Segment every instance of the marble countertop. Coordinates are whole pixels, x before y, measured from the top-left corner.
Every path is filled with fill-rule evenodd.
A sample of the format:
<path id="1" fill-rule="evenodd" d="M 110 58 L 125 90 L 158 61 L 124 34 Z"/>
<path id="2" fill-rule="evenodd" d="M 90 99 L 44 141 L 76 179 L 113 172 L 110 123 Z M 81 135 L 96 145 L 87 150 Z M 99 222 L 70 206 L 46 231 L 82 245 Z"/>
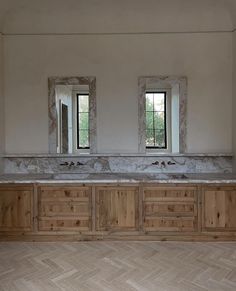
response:
<path id="1" fill-rule="evenodd" d="M 212 173 L 200 173 L 192 174 L 188 173 L 184 174 L 182 173 L 168 173 L 170 174 L 162 173 L 93 173 L 95 174 L 87 173 L 62 173 L 58 174 L 4 174 L 0 175 L 0 184 L 21 183 L 43 183 L 41 184 L 50 183 L 94 183 L 184 183 L 190 183 L 229 184 L 236 184 L 236 174 L 224 173 L 226 174 Z"/>
<path id="2" fill-rule="evenodd" d="M 44 153 L 38 154 L 30 153 L 24 154 L 2 154 L 1 157 L 4 158 L 34 158 L 32 157 L 39 158 L 51 158 L 49 157 L 56 158 L 80 158 L 101 157 L 232 157 L 234 153 L 148 153 L 144 154 L 136 153 L 112 153 L 90 154 L 86 154 L 88 153 L 80 154 L 58 154 L 56 153 L 52 154 Z"/>

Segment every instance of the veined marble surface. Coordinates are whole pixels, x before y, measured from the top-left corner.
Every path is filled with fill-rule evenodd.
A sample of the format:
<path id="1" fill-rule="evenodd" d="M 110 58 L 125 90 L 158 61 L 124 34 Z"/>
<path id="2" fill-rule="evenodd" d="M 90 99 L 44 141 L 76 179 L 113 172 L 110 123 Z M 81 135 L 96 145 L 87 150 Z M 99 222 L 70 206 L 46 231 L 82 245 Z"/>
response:
<path id="1" fill-rule="evenodd" d="M 63 173 L 59 174 L 8 174 L 0 175 L 0 184 L 25 183 L 54 184 L 71 184 L 78 183 L 82 184 L 101 183 L 114 183 L 118 184 L 127 183 L 160 183 L 167 184 L 171 183 L 188 184 L 236 184 L 236 174 L 192 174 L 181 174 L 177 173 L 173 174 L 164 174 L 148 173 L 144 174 L 130 173 L 92 173 L 86 173 L 76 174 Z"/>
<path id="2" fill-rule="evenodd" d="M 30 174 L 37 173 L 232 173 L 232 156 L 227 155 L 217 156 L 195 156 L 181 155 L 171 156 L 173 155 L 153 156 L 149 155 L 143 156 L 91 156 L 46 156 L 4 157 L 4 173 L 32 173 Z M 67 162 L 70 165 L 62 165 Z"/>

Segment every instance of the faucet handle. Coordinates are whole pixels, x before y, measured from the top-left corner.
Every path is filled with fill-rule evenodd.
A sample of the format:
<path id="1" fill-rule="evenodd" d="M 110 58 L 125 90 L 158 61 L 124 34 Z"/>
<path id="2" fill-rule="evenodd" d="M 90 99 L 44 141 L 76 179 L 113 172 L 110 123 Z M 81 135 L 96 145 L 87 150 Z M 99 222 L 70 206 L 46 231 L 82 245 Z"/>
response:
<path id="1" fill-rule="evenodd" d="M 153 165 L 159 165 L 159 161 L 156 161 L 151 164 Z"/>
<path id="2" fill-rule="evenodd" d="M 161 161 L 161 166 L 165 167 L 166 165 L 165 161 Z"/>
<path id="3" fill-rule="evenodd" d="M 68 166 L 70 164 L 67 162 L 63 162 L 65 163 L 61 163 L 60 166 Z"/>
<path id="4" fill-rule="evenodd" d="M 168 161 L 167 164 L 170 165 L 175 165 L 177 163 L 170 161 Z"/>
<path id="5" fill-rule="evenodd" d="M 77 163 L 77 166 L 84 165 L 84 163 L 81 163 L 79 160 Z"/>

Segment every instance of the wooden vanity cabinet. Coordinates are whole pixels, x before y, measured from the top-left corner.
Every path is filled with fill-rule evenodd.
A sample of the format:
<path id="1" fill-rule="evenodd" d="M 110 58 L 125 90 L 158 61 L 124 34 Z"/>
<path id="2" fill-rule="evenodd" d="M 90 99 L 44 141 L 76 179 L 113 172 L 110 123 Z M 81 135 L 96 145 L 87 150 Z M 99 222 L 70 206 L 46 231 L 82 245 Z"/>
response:
<path id="1" fill-rule="evenodd" d="M 116 230 L 125 231 L 129 231 L 138 230 L 138 187 L 130 187 L 132 186 L 123 187 L 111 186 L 101 187 L 97 186 L 96 189 L 96 230 L 101 231 L 109 231 Z"/>
<path id="2" fill-rule="evenodd" d="M 32 199 L 33 201 L 33 187 L 29 186 L 23 186 L 19 185 L 15 186 L 0 186 L 0 231 L 31 231 L 33 224 L 33 210 L 32 208 L 33 204 Z"/>
<path id="3" fill-rule="evenodd" d="M 80 186 L 44 186 L 39 188 L 38 194 L 39 204 L 38 210 L 39 214 L 38 221 L 39 221 L 38 228 L 41 231 L 89 231 L 91 228 L 91 187 Z"/>
<path id="4" fill-rule="evenodd" d="M 210 231 L 236 231 L 236 187 L 232 187 L 228 186 L 216 187 L 211 186 L 203 188 L 202 215 L 202 226 L 203 230 Z"/>
<path id="5" fill-rule="evenodd" d="M 236 240 L 236 185 L 223 184 L 219 186 L 214 184 L 160 184 L 156 183 L 150 184 L 69 184 L 22 184 L 0 185 L 0 240 L 11 238 L 22 240 L 54 240 L 67 238 L 79 240 L 115 239 L 174 240 Z"/>
<path id="6" fill-rule="evenodd" d="M 197 203 L 197 191 L 196 187 L 184 186 L 170 186 L 161 186 L 143 187 L 143 229 L 148 232 L 157 231 L 177 232 L 196 231 L 198 223 L 197 222 L 198 218 Z"/>

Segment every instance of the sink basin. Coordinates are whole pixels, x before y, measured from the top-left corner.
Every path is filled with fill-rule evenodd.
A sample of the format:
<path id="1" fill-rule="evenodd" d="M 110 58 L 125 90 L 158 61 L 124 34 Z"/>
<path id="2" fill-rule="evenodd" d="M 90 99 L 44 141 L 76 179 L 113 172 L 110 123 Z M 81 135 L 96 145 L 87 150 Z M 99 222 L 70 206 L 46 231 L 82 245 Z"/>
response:
<path id="1" fill-rule="evenodd" d="M 168 173 L 151 173 L 147 175 L 148 178 L 158 180 L 181 180 L 188 179 L 188 178 L 185 174 L 179 173 L 174 174 Z"/>
<path id="2" fill-rule="evenodd" d="M 54 179 L 59 180 L 81 180 L 86 179 L 90 176 L 89 175 L 88 173 L 59 173 L 61 174 L 56 174 L 54 175 Z"/>
<path id="3" fill-rule="evenodd" d="M 179 173 L 175 174 L 169 174 L 169 178 L 172 179 L 181 179 L 179 180 L 184 179 L 188 179 L 188 178 L 185 174 Z"/>

